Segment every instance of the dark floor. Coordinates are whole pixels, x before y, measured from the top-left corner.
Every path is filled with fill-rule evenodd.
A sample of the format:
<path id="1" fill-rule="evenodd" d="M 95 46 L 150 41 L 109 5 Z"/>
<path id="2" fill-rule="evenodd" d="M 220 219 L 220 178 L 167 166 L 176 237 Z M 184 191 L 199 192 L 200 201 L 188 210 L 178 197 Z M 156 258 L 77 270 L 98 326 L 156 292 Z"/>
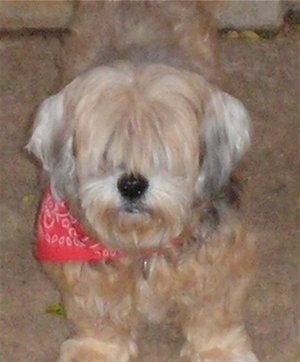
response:
<path id="1" fill-rule="evenodd" d="M 300 191 L 300 137 L 300 33 L 295 33 L 278 39 L 251 42 L 240 40 L 222 40 L 222 57 L 228 80 L 228 90 L 242 100 L 248 108 L 253 118 L 254 134 L 253 146 L 242 166 L 242 176 L 246 186 L 244 208 L 249 224 L 257 234 L 258 244 L 258 264 L 257 277 L 249 301 L 246 315 L 248 328 L 254 344 L 254 349 L 262 362 L 300 362 L 299 318 L 300 314 L 300 235 L 299 231 Z M 69 333 L 66 321 L 62 318 L 46 313 L 46 307 L 59 301 L 59 297 L 45 277 L 32 256 L 34 216 L 40 192 L 36 169 L 23 150 L 28 134 L 31 116 L 36 105 L 54 90 L 58 83 L 58 71 L 56 66 L 60 47 L 59 41 L 53 37 L 33 36 L 0 39 L 0 115 L 1 165 L 0 169 L 1 189 L 0 209 L 1 281 L 0 323 L 1 345 L 0 362 L 53 362 L 60 343 Z M 170 334 L 170 339 L 157 337 L 155 327 L 149 327 L 142 340 L 144 361 L 153 362 L 175 361 L 178 341 L 176 332 L 166 325 L 163 335 Z"/>

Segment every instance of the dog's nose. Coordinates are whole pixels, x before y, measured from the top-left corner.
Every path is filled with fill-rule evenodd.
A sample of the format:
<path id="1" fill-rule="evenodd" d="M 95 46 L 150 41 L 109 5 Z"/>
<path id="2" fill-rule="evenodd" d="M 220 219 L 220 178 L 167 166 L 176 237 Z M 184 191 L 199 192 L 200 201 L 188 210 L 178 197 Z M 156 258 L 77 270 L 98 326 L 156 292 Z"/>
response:
<path id="1" fill-rule="evenodd" d="M 119 191 L 122 196 L 123 197 L 128 200 L 133 201 L 138 199 L 144 194 L 148 187 L 148 182 L 146 178 L 140 175 L 126 174 L 125 174 L 120 177 L 117 184 L 117 187 Z"/>

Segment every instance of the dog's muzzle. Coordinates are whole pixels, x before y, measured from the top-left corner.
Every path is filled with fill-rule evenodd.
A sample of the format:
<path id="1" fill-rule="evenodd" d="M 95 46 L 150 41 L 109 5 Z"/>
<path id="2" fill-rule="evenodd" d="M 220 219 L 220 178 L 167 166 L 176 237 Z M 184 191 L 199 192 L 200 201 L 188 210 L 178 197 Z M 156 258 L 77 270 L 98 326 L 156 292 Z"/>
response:
<path id="1" fill-rule="evenodd" d="M 117 187 L 122 197 L 127 201 L 131 202 L 135 202 L 141 199 L 141 198 L 145 193 L 148 187 L 148 182 L 146 178 L 140 175 L 128 174 L 123 174 L 119 179 L 117 185 Z"/>

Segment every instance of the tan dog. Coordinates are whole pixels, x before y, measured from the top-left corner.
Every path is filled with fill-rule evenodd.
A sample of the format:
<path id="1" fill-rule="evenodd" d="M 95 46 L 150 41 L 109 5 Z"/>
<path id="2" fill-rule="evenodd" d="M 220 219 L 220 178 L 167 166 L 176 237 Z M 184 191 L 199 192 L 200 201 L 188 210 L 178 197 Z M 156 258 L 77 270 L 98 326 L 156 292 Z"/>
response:
<path id="1" fill-rule="evenodd" d="M 231 177 L 233 169 L 249 145 L 249 118 L 241 102 L 209 83 L 215 78 L 216 61 L 214 46 L 214 31 L 209 15 L 199 2 L 146 2 L 93 2 L 79 5 L 70 37 L 66 40 L 64 82 L 68 85 L 41 105 L 28 147 L 41 161 L 50 178 L 50 187 L 43 201 L 39 218 L 37 256 L 61 291 L 67 315 L 74 323 L 77 335 L 62 344 L 59 361 L 90 362 L 94 361 L 125 362 L 137 355 L 136 334 L 138 323 L 144 319 L 161 322 L 169 310 L 174 310 L 186 338 L 181 354 L 185 360 L 196 362 L 257 362 L 243 325 L 242 305 L 250 278 L 253 242 L 246 234 L 236 216 L 235 189 Z"/>

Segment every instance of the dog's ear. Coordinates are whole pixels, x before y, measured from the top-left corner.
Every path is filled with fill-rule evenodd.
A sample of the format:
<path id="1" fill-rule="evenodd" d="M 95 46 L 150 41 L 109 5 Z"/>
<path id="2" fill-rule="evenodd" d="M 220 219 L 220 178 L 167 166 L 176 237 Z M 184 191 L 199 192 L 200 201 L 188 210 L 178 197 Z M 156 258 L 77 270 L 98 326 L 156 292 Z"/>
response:
<path id="1" fill-rule="evenodd" d="M 27 150 L 35 155 L 41 162 L 45 171 L 49 173 L 52 188 L 54 192 L 59 193 L 59 183 L 62 183 L 66 176 L 69 175 L 74 166 L 73 151 L 72 153 L 73 143 L 73 138 L 67 130 L 66 123 L 64 116 L 64 94 L 62 90 L 61 92 L 48 98 L 40 105 L 34 122 L 32 135 L 26 147 Z"/>
<path id="2" fill-rule="evenodd" d="M 233 169 L 250 145 L 250 118 L 243 104 L 237 99 L 224 92 L 214 88 L 210 93 L 209 98 L 204 108 L 203 136 L 204 146 L 204 154 L 197 186 L 201 195 L 212 195 L 218 191 L 228 180 Z"/>
<path id="3" fill-rule="evenodd" d="M 26 147 L 27 150 L 35 155 L 42 163 L 44 169 L 49 172 L 52 171 L 56 162 L 56 155 L 58 146 L 58 139 L 61 134 L 64 122 L 63 117 L 63 93 L 59 93 L 46 99 L 39 107 L 34 122 L 32 135 L 29 142 Z"/>

